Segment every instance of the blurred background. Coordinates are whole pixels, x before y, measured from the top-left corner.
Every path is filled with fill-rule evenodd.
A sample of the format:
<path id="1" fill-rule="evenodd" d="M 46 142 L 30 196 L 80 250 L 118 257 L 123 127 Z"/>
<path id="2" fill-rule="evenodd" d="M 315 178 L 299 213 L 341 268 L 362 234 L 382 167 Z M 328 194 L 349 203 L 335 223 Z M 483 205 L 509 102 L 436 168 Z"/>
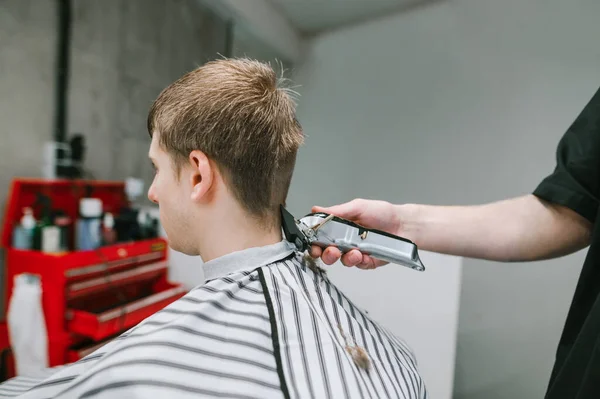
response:
<path id="1" fill-rule="evenodd" d="M 554 167 L 557 141 L 600 85 L 600 2 L 591 0 L 190 0 L 0 0 L 0 204 L 5 208 L 4 235 L 21 217 L 24 204 L 12 179 L 36 179 L 27 192 L 44 191 L 44 181 L 65 173 L 90 181 L 133 182 L 144 187 L 134 197 L 135 205 L 157 215 L 145 195 L 153 175 L 147 155 L 150 140 L 145 126 L 149 106 L 163 88 L 184 73 L 212 59 L 227 56 L 245 56 L 271 62 L 298 86 L 298 118 L 308 138 L 301 149 L 288 202 L 297 217 L 309 212 L 312 205 L 330 205 L 360 197 L 386 200 L 391 202 L 460 205 L 483 203 L 529 193 Z M 470 399 L 540 398 L 545 391 L 559 338 L 586 252 L 550 261 L 506 264 L 423 253 L 427 271 L 421 274 L 392 265 L 372 272 L 332 267 L 330 274 L 349 295 L 413 347 L 433 398 Z M 168 278 L 190 288 L 202 282 L 201 260 L 168 251 Z M 2 296 L 7 307 L 14 272 L 27 262 L 11 255 L 11 242 L 4 240 Z M 72 330 L 87 337 L 66 349 L 89 347 L 105 337 L 76 326 Z M 82 147 L 86 149 L 76 167 L 65 161 Z M 82 309 L 66 300 L 55 309 Z M 124 188 L 99 185 L 98 190 L 114 193 Z M 141 238 L 153 240 L 162 234 L 158 231 Z M 48 331 L 64 322 L 48 322 Z"/>

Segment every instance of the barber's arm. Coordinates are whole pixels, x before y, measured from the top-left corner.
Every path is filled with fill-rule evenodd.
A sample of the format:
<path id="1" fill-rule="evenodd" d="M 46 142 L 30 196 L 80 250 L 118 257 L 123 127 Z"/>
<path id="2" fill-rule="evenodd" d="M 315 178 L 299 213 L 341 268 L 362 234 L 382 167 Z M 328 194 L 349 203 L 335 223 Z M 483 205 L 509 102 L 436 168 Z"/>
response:
<path id="1" fill-rule="evenodd" d="M 314 207 L 315 211 L 332 213 L 361 223 L 368 227 L 384 230 L 411 239 L 420 249 L 459 256 L 509 262 L 547 259 L 568 254 L 583 248 L 589 244 L 591 225 L 589 221 L 568 208 L 547 202 L 533 195 L 519 197 L 478 206 L 436 206 L 411 204 L 393 205 L 385 202 L 358 199 L 330 208 Z M 353 250 L 342 257 L 344 265 L 371 268 L 385 264 Z M 312 256 L 321 256 L 324 263 L 331 264 L 340 259 L 340 251 L 333 247 L 323 250 L 313 247 Z"/>
<path id="2" fill-rule="evenodd" d="M 543 201 L 533 195 L 520 197 L 479 206 L 455 207 L 417 206 L 414 211 L 414 223 L 411 227 L 409 218 L 406 225 L 407 229 L 414 229 L 415 240 L 422 249 L 460 256 L 508 262 L 515 261 L 532 261 L 558 257 L 580 250 L 588 245 L 591 233 L 591 223 L 568 208 Z"/>
<path id="3" fill-rule="evenodd" d="M 356 200 L 329 208 L 314 207 L 314 211 L 327 212 L 352 220 L 367 227 L 383 230 L 411 239 L 420 249 L 459 256 L 509 262 L 541 260 L 562 256 L 586 247 L 590 242 L 592 226 L 595 222 L 600 204 L 600 90 L 599 88 L 559 141 L 556 153 L 556 168 L 528 195 L 478 206 L 461 206 L 393 205 L 384 201 Z M 342 257 L 344 265 L 371 268 L 385 264 L 353 250 Z M 337 248 L 330 247 L 324 250 L 313 247 L 311 252 L 314 257 L 321 256 L 324 263 L 332 264 L 342 256 Z"/>

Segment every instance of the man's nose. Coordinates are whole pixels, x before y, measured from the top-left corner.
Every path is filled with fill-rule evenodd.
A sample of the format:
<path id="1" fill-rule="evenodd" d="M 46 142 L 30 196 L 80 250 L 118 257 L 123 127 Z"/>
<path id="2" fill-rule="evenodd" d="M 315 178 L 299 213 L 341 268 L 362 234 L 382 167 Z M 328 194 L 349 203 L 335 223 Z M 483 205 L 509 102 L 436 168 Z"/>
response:
<path id="1" fill-rule="evenodd" d="M 154 186 L 155 185 L 151 185 L 148 191 L 148 199 L 152 202 L 156 204 L 158 204 L 158 199 L 155 193 Z"/>

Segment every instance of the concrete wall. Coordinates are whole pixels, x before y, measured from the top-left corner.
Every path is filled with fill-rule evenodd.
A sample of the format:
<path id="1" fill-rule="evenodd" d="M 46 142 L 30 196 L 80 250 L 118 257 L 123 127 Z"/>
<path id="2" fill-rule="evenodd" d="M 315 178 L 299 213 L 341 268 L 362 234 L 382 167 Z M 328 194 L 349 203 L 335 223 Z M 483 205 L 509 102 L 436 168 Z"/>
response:
<path id="1" fill-rule="evenodd" d="M 0 140 L 0 203 L 4 203 L 11 176 L 40 176 L 42 151 L 44 142 L 51 139 L 53 118 L 55 41 L 56 37 L 56 21 L 55 2 L 49 0 L 37 1 L 8 0 L 0 2 Z"/>
<path id="2" fill-rule="evenodd" d="M 146 117 L 151 103 L 163 88 L 182 74 L 223 53 L 225 48 L 225 23 L 201 6 L 197 0 L 75 0 L 73 4 L 71 67 L 67 136 L 83 132 L 87 141 L 86 167 L 90 177 L 114 180 L 132 176 L 144 178 L 147 189 L 153 177 L 147 154 L 150 141 L 146 128 Z M 53 0 L 1 0 L 0 5 L 0 212 L 1 221 L 8 188 L 12 177 L 42 177 L 43 144 L 53 139 L 55 103 L 55 75 L 57 27 L 57 2 Z M 175 278 L 185 278 L 180 269 L 175 271 Z M 149 204 L 144 195 L 140 202 Z M 4 286 L 0 272 L 0 287 Z"/>
<path id="3" fill-rule="evenodd" d="M 299 117 L 309 138 L 301 153 L 290 198 L 301 197 L 297 211 L 305 211 L 311 203 L 330 204 L 358 197 L 436 204 L 476 204 L 531 192 L 543 177 L 553 170 L 556 143 L 600 84 L 600 23 L 600 2 L 587 0 L 562 1 L 558 0 L 453 0 L 322 36 L 311 42 L 308 58 L 301 66 L 297 80 L 301 86 Z M 552 261 L 523 264 L 504 264 L 474 260 L 464 261 L 454 395 L 458 399 L 542 398 L 554 359 L 556 348 L 586 250 L 577 254 Z M 448 332 L 422 329 L 423 338 L 435 343 Z M 391 295 L 377 284 L 363 289 L 382 297 Z M 396 303 L 381 300 L 389 314 L 394 314 Z M 423 298 L 438 297 L 433 288 L 422 293 Z"/>
<path id="4" fill-rule="evenodd" d="M 149 185 L 152 174 L 147 157 L 149 138 L 146 129 L 146 117 L 150 104 L 164 87 L 182 74 L 217 56 L 225 49 L 225 25 L 220 19 L 199 6 L 196 0 L 78 0 L 73 2 L 71 69 L 67 135 L 84 133 L 88 147 L 86 166 L 91 175 L 99 179 L 120 179 L 130 176 L 142 177 Z M 10 178 L 14 176 L 41 176 L 43 143 L 52 139 L 54 108 L 55 61 L 57 20 L 56 0 L 5 0 L 0 3 L 0 118 L 2 125 L 0 151 L 0 201 L 4 201 Z"/>

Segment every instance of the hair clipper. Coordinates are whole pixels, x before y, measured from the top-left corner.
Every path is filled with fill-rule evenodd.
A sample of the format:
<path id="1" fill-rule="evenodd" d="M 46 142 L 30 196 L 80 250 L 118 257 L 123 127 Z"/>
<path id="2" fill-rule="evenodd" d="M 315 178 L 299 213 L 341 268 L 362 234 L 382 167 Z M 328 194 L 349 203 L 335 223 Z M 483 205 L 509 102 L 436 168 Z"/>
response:
<path id="1" fill-rule="evenodd" d="M 417 246 L 410 240 L 382 231 L 366 228 L 348 220 L 332 215 L 324 213 L 311 213 L 297 220 L 281 205 L 282 225 L 286 239 L 295 244 L 299 251 L 305 251 L 309 246 L 316 245 L 321 247 L 334 246 L 344 253 L 355 249 L 376 259 L 405 266 L 418 271 L 424 271 L 425 267 L 420 260 Z"/>

